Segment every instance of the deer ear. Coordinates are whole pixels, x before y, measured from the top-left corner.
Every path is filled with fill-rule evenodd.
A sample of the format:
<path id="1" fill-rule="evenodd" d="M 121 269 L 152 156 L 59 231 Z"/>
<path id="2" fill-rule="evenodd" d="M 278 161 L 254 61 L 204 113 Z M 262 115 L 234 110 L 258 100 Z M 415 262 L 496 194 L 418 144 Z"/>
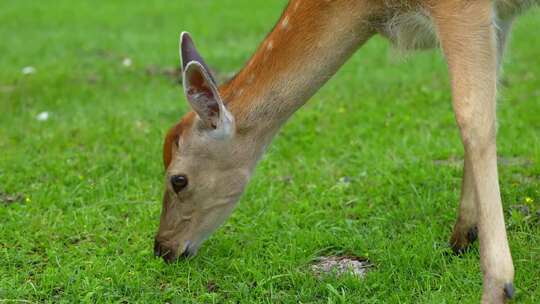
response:
<path id="1" fill-rule="evenodd" d="M 210 131 L 213 137 L 220 138 L 228 137 L 233 134 L 234 126 L 234 120 L 232 115 L 226 108 L 219 94 L 216 82 L 211 74 L 209 69 L 197 51 L 191 38 L 187 32 L 183 32 L 180 37 L 180 53 L 183 76 L 183 84 L 186 97 L 192 108 L 197 114 L 205 128 Z"/>

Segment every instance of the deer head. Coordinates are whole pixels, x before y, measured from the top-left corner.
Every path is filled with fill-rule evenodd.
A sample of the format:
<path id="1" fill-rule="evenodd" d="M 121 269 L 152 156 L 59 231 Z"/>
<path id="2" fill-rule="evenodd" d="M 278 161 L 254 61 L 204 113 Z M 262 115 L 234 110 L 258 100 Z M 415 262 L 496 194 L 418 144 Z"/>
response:
<path id="1" fill-rule="evenodd" d="M 197 51 L 189 34 L 184 32 L 180 38 L 180 54 L 185 96 L 193 111 L 186 114 L 180 122 L 169 131 L 165 140 L 163 153 L 166 170 L 165 177 L 165 188 L 159 230 L 156 236 L 154 251 L 157 256 L 162 256 L 168 263 L 180 256 L 186 257 L 194 255 L 204 240 L 227 219 L 247 184 L 254 164 L 246 159 L 246 149 L 241 137 L 236 134 L 235 119 L 222 100 L 216 83 L 207 66 Z"/>
<path id="2" fill-rule="evenodd" d="M 193 110 L 184 116 L 181 121 L 170 130 L 166 137 L 163 151 L 166 170 L 162 214 L 155 244 L 155 254 L 164 257 L 166 261 L 173 261 L 179 256 L 193 256 L 204 240 L 225 221 L 230 214 L 249 180 L 254 167 L 275 135 L 288 118 L 308 100 L 337 70 L 363 41 L 367 40 L 373 33 L 371 26 L 358 16 L 364 14 L 371 16 L 373 10 L 362 11 L 363 1 L 343 1 L 341 9 L 336 9 L 334 2 L 316 1 L 291 1 L 276 26 L 260 45 L 247 63 L 232 80 L 218 87 L 206 64 L 195 48 L 193 41 L 187 33 L 182 34 L 180 40 L 180 51 L 184 90 L 188 102 Z M 353 29 L 364 29 L 357 34 L 351 35 Z"/>

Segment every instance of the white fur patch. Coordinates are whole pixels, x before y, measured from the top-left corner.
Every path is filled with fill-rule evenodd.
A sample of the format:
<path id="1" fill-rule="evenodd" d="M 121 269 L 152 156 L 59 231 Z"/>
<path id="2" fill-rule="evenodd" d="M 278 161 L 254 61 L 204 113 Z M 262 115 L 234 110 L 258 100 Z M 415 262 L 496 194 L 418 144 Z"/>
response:
<path id="1" fill-rule="evenodd" d="M 431 18 L 424 12 L 420 10 L 419 10 L 396 14 L 390 18 L 382 29 L 382 34 L 387 37 L 398 50 L 426 49 L 436 47 L 438 43 L 437 35 Z"/>
<path id="2" fill-rule="evenodd" d="M 411 7 L 410 10 L 403 10 L 406 1 L 398 0 L 385 0 L 389 10 L 395 10 L 395 13 L 389 17 L 383 25 L 378 30 L 383 36 L 387 37 L 398 50 L 403 51 L 418 49 L 426 49 L 433 48 L 438 46 L 438 40 L 435 27 L 428 12 L 419 7 L 417 8 Z M 494 4 L 495 14 L 496 17 L 494 22 L 511 18 L 516 15 L 535 4 L 540 4 L 540 0 L 496 0 Z M 494 25 L 498 28 L 498 23 Z"/>

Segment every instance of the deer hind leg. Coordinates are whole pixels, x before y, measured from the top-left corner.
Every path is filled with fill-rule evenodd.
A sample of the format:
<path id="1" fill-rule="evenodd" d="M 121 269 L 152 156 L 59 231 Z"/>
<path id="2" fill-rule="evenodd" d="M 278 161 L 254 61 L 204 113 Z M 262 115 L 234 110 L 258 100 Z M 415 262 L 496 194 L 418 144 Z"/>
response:
<path id="1" fill-rule="evenodd" d="M 455 254 L 460 254 L 467 250 L 472 243 L 477 239 L 478 231 L 477 225 L 478 223 L 478 212 L 476 203 L 475 188 L 473 172 L 469 159 L 470 158 L 465 151 L 464 169 L 458 215 L 450 240 L 450 244 Z"/>
<path id="2" fill-rule="evenodd" d="M 496 113 L 497 53 L 495 30 L 493 23 L 493 8 L 490 0 L 468 1 L 464 0 L 438 1 L 432 8 L 432 16 L 436 25 L 443 50 L 446 57 L 452 82 L 453 98 L 453 105 L 465 150 L 465 166 L 464 187 L 460 215 L 464 223 L 476 217 L 480 242 L 481 263 L 483 274 L 484 290 L 482 299 L 483 303 L 504 303 L 506 298 L 511 296 L 513 292 L 512 285 L 514 270 L 506 234 L 498 180 L 496 149 Z M 475 210 L 470 214 L 465 213 Z M 463 229 L 459 225 L 458 230 Z"/>

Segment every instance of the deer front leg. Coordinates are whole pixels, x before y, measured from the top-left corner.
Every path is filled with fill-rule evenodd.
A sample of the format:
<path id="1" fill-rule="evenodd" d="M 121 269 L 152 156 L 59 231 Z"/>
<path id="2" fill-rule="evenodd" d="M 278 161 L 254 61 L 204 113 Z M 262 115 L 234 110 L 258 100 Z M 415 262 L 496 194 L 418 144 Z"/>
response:
<path id="1" fill-rule="evenodd" d="M 463 179 L 461 191 L 460 204 L 457 218 L 450 241 L 454 253 L 459 254 L 463 253 L 477 239 L 478 231 L 477 225 L 478 221 L 478 214 L 475 200 L 474 187 L 471 164 L 467 160 L 469 156 L 465 154 Z M 502 67 L 503 57 L 510 32 L 513 18 L 508 18 L 497 22 L 496 34 L 497 40 L 497 64 L 498 76 L 500 77 Z"/>
<path id="2" fill-rule="evenodd" d="M 482 299 L 483 303 L 504 303 L 507 298 L 512 296 L 513 290 L 512 285 L 514 270 L 506 234 L 498 181 L 496 149 L 496 96 L 497 74 L 497 52 L 491 0 L 457 0 L 455 1 L 438 1 L 432 8 L 432 15 L 437 27 L 443 50 L 447 60 L 452 81 L 453 97 L 453 105 L 465 150 L 465 169 L 464 192 L 460 214 L 464 223 L 474 218 L 474 211 L 470 214 L 463 214 L 476 209 L 480 243 L 481 263 L 483 274 L 484 290 Z M 458 230 L 463 229 L 458 225 Z"/>

